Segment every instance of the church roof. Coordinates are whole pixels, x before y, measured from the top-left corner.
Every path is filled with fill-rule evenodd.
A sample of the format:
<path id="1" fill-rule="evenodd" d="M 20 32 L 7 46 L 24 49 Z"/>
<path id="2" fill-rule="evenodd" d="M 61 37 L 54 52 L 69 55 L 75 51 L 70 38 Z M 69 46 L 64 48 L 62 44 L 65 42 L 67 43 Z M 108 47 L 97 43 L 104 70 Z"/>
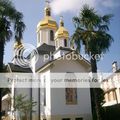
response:
<path id="1" fill-rule="evenodd" d="M 43 54 L 49 54 L 54 52 L 55 50 L 55 46 L 49 45 L 48 45 L 45 43 L 44 43 L 36 49 L 38 50 L 38 53 L 42 55 Z"/>
<path id="2" fill-rule="evenodd" d="M 58 26 L 55 20 L 50 16 L 46 16 L 45 18 L 38 23 L 37 27 L 37 31 L 40 29 L 51 28 L 57 30 Z"/>
<path id="3" fill-rule="evenodd" d="M 43 44 L 39 47 L 37 48 L 38 52 L 40 55 L 49 54 L 51 53 L 54 54 L 58 51 L 61 50 L 69 51 L 69 53 L 73 51 L 71 48 L 60 47 L 56 50 L 55 51 L 55 47 L 56 46 L 48 45 L 45 43 Z M 36 72 L 38 69 L 42 69 L 43 67 L 56 60 L 57 59 L 53 59 L 49 60 L 46 64 L 46 62 L 42 62 L 44 63 L 42 64 L 37 68 L 36 67 Z"/>
<path id="4" fill-rule="evenodd" d="M 71 48 L 63 47 L 59 47 L 54 53 L 54 54 L 60 50 L 63 50 L 72 52 L 73 50 Z"/>
<path id="5" fill-rule="evenodd" d="M 18 65 L 16 65 L 12 63 L 8 63 L 7 67 L 8 66 L 8 68 L 7 69 L 9 73 L 9 71 L 12 72 L 21 72 L 28 73 L 32 73 L 32 72 L 31 68 L 24 68 Z"/>
<path id="6" fill-rule="evenodd" d="M 62 55 L 61 57 L 60 57 L 56 59 L 50 60 L 46 63 L 43 64 L 37 69 L 36 70 L 37 73 L 40 69 L 40 72 L 43 68 L 44 70 L 44 67 L 48 67 L 53 63 L 63 57 Z M 91 64 L 87 59 L 83 58 L 82 61 L 84 62 L 89 66 L 91 66 Z M 73 54 L 71 53 L 77 54 L 79 54 L 75 51 L 73 50 L 64 55 Z M 61 48 L 62 50 L 62 47 Z M 81 56 L 81 55 L 80 54 L 80 56 Z M 79 59 L 78 58 L 78 60 L 79 60 Z"/>
<path id="7" fill-rule="evenodd" d="M 69 38 L 69 34 L 67 29 L 62 26 L 60 27 L 59 28 L 55 34 L 55 39 L 59 38 L 63 38 L 61 37 L 65 38 Z"/>

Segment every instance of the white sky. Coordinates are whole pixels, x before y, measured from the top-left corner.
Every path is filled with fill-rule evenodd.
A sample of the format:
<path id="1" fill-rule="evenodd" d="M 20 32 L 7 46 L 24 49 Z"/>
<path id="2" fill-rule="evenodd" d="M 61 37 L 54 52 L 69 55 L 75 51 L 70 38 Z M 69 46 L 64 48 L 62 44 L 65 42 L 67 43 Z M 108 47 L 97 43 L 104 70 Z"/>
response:
<path id="1" fill-rule="evenodd" d="M 93 7 L 97 9 L 101 8 L 101 6 L 103 6 L 111 8 L 115 7 L 120 5 L 120 0 L 52 0 L 51 4 L 53 11 L 54 14 L 56 15 L 61 14 L 67 12 L 75 12 L 82 8 L 83 5 L 86 4 L 87 4 L 91 7 Z"/>

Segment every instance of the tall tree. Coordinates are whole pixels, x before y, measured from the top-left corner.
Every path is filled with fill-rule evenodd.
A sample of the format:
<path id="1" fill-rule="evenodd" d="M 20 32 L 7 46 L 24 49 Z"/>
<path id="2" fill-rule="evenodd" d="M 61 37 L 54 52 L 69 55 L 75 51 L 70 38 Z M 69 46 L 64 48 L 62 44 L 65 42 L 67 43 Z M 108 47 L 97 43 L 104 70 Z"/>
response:
<path id="1" fill-rule="evenodd" d="M 23 14 L 21 12 L 17 11 L 12 2 L 10 1 L 12 0 L 0 0 L 0 73 L 3 72 L 3 64 L 4 52 L 4 48 L 6 43 L 11 40 L 13 34 L 14 36 L 16 41 L 20 42 L 20 41 L 23 36 L 22 36 L 25 29 L 25 25 L 23 21 Z M 2 93 L 1 95 L 2 90 L 0 87 L 0 112 L 1 110 L 1 105 Z M 0 119 L 1 120 L 1 116 Z"/>
<path id="2" fill-rule="evenodd" d="M 88 5 L 84 5 L 79 14 L 79 16 L 74 17 L 73 20 L 75 27 L 75 31 L 71 38 L 71 45 L 76 44 L 77 48 L 77 51 L 80 51 L 81 45 L 83 45 L 85 49 L 85 53 L 89 55 L 90 56 L 91 68 L 92 73 L 97 73 L 97 65 L 96 54 L 102 55 L 101 54 L 106 52 L 109 48 L 113 40 L 112 36 L 108 33 L 109 29 L 109 26 L 112 15 L 110 14 L 106 14 L 108 15 L 101 16 L 98 14 L 97 13 L 94 8 L 90 8 Z M 94 107 L 92 110 L 94 120 L 101 120 L 100 112 L 100 108 L 101 104 L 99 101 L 100 97 L 98 97 L 102 90 L 93 88 L 91 90 L 91 98 L 92 106 Z"/>

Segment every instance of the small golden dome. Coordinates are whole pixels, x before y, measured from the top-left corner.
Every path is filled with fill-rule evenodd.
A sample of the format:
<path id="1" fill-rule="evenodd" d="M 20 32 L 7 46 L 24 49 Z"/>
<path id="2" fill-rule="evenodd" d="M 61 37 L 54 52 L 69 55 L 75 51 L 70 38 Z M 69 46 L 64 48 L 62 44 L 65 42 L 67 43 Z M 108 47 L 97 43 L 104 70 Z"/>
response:
<path id="1" fill-rule="evenodd" d="M 55 34 L 55 39 L 64 37 L 65 38 L 69 38 L 69 34 L 68 30 L 64 27 L 64 22 L 62 18 L 60 20 L 60 26 Z"/>
<path id="2" fill-rule="evenodd" d="M 22 47 L 23 47 L 23 45 L 21 41 L 18 42 L 17 40 L 14 44 L 14 49 L 18 49 Z"/>
<path id="3" fill-rule="evenodd" d="M 45 11 L 45 15 L 44 19 L 39 22 L 37 26 L 37 31 L 39 31 L 39 29 L 43 29 L 48 28 L 52 29 L 57 30 L 58 26 L 56 22 L 51 16 L 51 9 L 49 5 L 49 1 L 46 1 L 46 6 L 44 10 Z"/>

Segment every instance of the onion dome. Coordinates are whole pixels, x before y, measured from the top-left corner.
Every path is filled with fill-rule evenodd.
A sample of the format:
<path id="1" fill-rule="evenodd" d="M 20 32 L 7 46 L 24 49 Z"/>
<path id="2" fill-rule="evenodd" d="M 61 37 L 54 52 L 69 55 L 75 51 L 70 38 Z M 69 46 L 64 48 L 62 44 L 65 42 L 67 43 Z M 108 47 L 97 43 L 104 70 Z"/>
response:
<path id="1" fill-rule="evenodd" d="M 57 30 L 57 24 L 55 20 L 51 17 L 51 9 L 49 3 L 49 1 L 46 1 L 46 6 L 44 10 L 45 14 L 44 19 L 39 22 L 37 26 L 37 32 L 39 29 L 43 29 L 48 28 Z"/>
<path id="2" fill-rule="evenodd" d="M 61 16 L 60 23 L 59 27 L 56 33 L 55 34 L 55 39 L 60 38 L 69 38 L 69 32 L 68 31 L 64 26 L 63 16 L 62 18 Z"/>

